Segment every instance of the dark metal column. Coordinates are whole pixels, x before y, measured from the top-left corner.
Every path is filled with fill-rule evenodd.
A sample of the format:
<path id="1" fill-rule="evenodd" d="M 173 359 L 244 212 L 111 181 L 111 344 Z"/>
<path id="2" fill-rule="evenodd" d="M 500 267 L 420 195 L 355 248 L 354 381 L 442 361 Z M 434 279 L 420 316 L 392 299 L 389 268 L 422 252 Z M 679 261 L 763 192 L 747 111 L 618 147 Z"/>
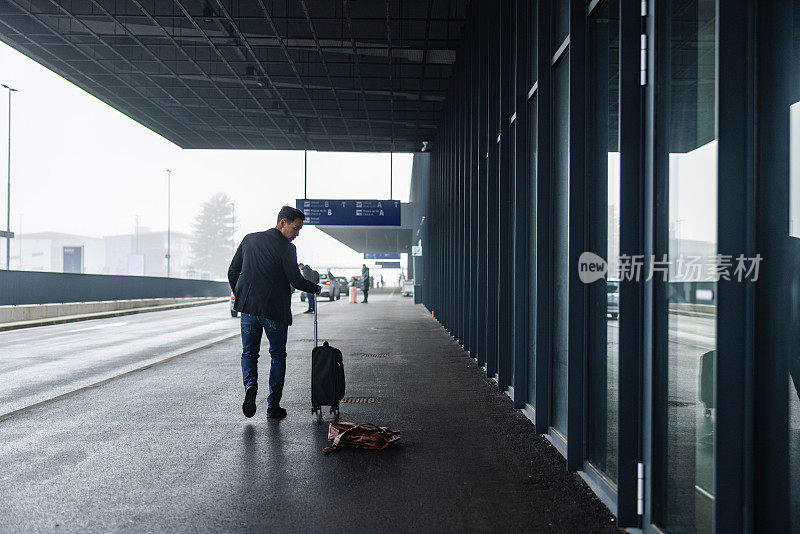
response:
<path id="1" fill-rule="evenodd" d="M 642 32 L 642 20 L 639 0 L 620 0 L 620 102 L 626 103 L 620 107 L 620 255 L 644 256 L 644 199 L 643 178 L 644 174 L 642 153 L 644 149 L 644 92 L 640 82 L 640 36 Z M 642 460 L 641 441 L 641 362 L 643 351 L 643 282 L 625 280 L 620 283 L 620 302 L 619 331 L 625 333 L 619 337 L 618 458 L 618 479 L 617 514 L 619 527 L 636 527 L 641 524 L 637 509 L 637 477 L 638 463 Z"/>
<path id="2" fill-rule="evenodd" d="M 528 252 L 529 226 L 528 188 L 530 177 L 529 163 L 530 159 L 527 92 L 530 85 L 529 65 L 528 26 L 530 6 L 527 1 L 517 0 L 516 5 L 515 21 L 516 27 L 516 79 L 514 95 L 516 115 L 514 156 L 514 193 L 513 197 L 514 219 L 513 297 L 513 328 L 514 396 L 514 408 L 522 408 L 527 400 L 527 360 L 534 356 L 528 352 L 528 310 L 530 294 L 529 287 L 529 256 Z"/>
<path id="3" fill-rule="evenodd" d="M 538 117 L 537 201 L 537 253 L 536 280 L 537 288 L 536 361 L 536 416 L 535 427 L 537 433 L 544 434 L 549 432 L 551 408 L 552 312 L 553 293 L 552 284 L 552 181 L 551 172 L 552 150 L 551 130 L 552 104 L 552 85 L 551 50 L 552 34 L 550 1 L 538 0 L 537 30 L 539 43 L 537 50 L 538 58 L 537 88 Z"/>

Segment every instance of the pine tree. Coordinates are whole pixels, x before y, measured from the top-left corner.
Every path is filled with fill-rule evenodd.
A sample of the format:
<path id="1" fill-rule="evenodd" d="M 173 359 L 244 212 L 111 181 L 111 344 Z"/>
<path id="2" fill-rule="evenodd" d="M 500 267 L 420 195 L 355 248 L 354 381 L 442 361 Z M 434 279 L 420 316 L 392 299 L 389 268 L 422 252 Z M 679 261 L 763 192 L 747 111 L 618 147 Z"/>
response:
<path id="1" fill-rule="evenodd" d="M 232 258 L 232 241 L 235 228 L 231 198 L 226 194 L 219 192 L 203 203 L 202 211 L 195 217 L 194 236 L 192 243 L 192 253 L 195 269 L 209 271 L 213 278 L 226 278 L 228 267 Z"/>

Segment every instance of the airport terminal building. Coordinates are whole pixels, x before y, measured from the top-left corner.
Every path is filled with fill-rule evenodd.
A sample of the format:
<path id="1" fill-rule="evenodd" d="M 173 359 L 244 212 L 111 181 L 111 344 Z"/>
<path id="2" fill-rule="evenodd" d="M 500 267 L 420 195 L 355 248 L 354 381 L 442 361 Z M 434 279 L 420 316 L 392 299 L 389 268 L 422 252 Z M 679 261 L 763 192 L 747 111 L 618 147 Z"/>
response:
<path id="1" fill-rule="evenodd" d="M 389 0 L 385 2 L 304 0 L 270 3 L 228 0 L 81 2 L 7 0 L 0 5 L 0 38 L 183 148 L 278 149 L 415 153 L 409 215 L 389 252 L 409 252 L 417 299 L 512 402 L 552 444 L 625 527 L 652 532 L 800 532 L 800 2 L 796 0 Z"/>

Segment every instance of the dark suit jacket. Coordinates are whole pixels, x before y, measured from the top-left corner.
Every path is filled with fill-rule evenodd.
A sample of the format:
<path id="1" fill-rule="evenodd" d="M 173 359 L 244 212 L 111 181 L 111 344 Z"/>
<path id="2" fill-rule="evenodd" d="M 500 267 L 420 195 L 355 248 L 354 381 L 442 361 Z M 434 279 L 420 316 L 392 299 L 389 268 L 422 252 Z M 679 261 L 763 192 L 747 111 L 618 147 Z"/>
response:
<path id="1" fill-rule="evenodd" d="M 367 268 L 362 271 L 361 279 L 362 291 L 368 291 L 370 286 L 369 285 L 369 268 Z"/>
<path id="2" fill-rule="evenodd" d="M 228 270 L 228 277 L 231 288 L 235 295 L 234 309 L 245 314 L 262 316 L 288 325 L 292 325 L 290 284 L 301 291 L 316 293 L 317 286 L 301 276 L 297 263 L 296 248 L 275 228 L 266 231 L 248 234 L 242 241 L 235 254 Z"/>

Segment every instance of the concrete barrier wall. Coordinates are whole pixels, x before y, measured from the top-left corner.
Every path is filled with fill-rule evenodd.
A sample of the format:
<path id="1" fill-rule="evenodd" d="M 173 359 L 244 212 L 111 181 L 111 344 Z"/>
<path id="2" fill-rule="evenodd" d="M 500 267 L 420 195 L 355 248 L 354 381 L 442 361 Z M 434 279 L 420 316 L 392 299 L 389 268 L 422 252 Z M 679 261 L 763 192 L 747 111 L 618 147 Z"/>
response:
<path id="1" fill-rule="evenodd" d="M 79 274 L 0 270 L 0 306 L 13 305 L 131 300 L 164 298 L 219 297 L 229 296 L 230 290 L 228 282 L 152 277 Z"/>
<path id="2" fill-rule="evenodd" d="M 201 297 L 197 298 L 149 299 L 110 301 L 86 302 L 47 304 L 0 306 L 0 323 L 6 323 L 22 321 L 30 321 L 69 316 L 91 314 L 152 307 L 173 305 L 198 304 L 206 302 L 217 302 L 222 299 Z"/>

